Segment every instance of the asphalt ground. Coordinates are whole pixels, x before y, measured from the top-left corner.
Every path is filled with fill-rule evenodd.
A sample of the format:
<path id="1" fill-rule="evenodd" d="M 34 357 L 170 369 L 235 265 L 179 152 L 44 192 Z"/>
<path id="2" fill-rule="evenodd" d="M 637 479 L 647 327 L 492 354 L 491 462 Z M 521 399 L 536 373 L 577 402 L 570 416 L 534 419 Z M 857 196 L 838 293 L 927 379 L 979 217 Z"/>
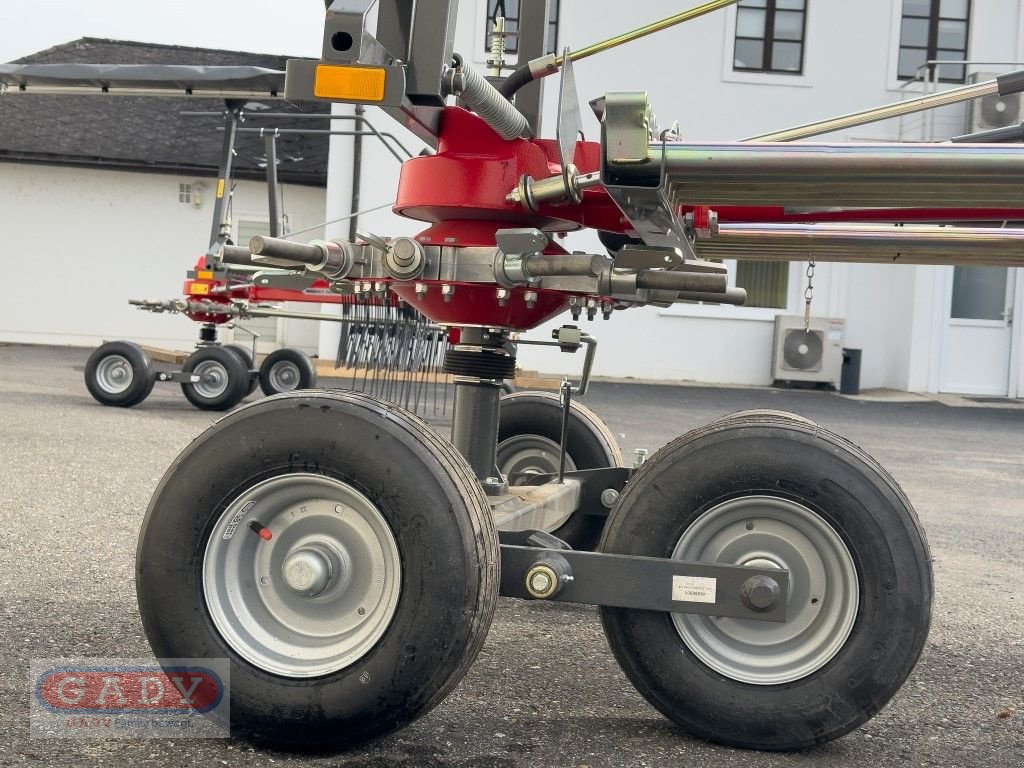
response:
<path id="1" fill-rule="evenodd" d="M 824 392 L 596 383 L 584 401 L 607 421 L 629 458 L 638 446 L 654 450 L 679 434 L 728 412 L 757 406 L 793 410 L 855 440 L 891 471 L 917 507 L 934 555 L 936 594 L 932 629 L 920 664 L 890 705 L 858 731 L 820 748 L 798 754 L 770 754 L 723 748 L 690 738 L 645 703 L 620 672 L 608 651 L 594 608 L 502 600 L 481 657 L 456 691 L 433 712 L 402 731 L 356 752 L 319 757 L 262 751 L 238 740 L 85 741 L 28 738 L 29 660 L 34 658 L 148 655 L 133 592 L 133 557 L 139 526 L 155 484 L 176 454 L 217 416 L 192 409 L 175 385 L 158 385 L 149 399 L 132 410 L 101 407 L 85 391 L 81 372 L 89 350 L 0 345 L 0 766 L 431 766 L 750 766 L 959 766 L 1016 767 L 1024 765 L 1024 409 L 956 408 L 938 402 L 886 403 L 857 401 Z"/>

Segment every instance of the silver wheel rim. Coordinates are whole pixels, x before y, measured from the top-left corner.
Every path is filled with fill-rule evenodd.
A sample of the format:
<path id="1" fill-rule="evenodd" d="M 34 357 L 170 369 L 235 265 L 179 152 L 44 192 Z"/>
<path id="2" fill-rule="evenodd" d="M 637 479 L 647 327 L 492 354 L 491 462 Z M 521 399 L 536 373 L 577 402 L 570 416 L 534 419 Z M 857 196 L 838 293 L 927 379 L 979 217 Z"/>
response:
<path id="1" fill-rule="evenodd" d="M 203 360 L 192 368 L 192 374 L 199 377 L 199 381 L 192 383 L 194 391 L 206 399 L 214 399 L 222 396 L 229 386 L 229 375 L 227 369 L 221 362 L 214 360 Z"/>
<path id="2" fill-rule="evenodd" d="M 288 361 L 280 361 L 271 366 L 268 375 L 273 388 L 277 392 L 287 392 L 295 390 L 299 387 L 301 376 L 298 366 L 294 362 Z"/>
<path id="3" fill-rule="evenodd" d="M 779 623 L 672 613 L 672 621 L 687 647 L 702 662 L 720 674 L 740 682 L 763 685 L 785 684 L 805 677 L 824 666 L 843 647 L 855 623 L 859 602 L 859 585 L 856 568 L 847 546 L 833 528 L 813 510 L 791 500 L 767 496 L 750 496 L 730 500 L 707 510 L 688 527 L 671 555 L 676 559 L 781 568 L 791 571 L 786 622 Z"/>
<path id="4" fill-rule="evenodd" d="M 278 675 L 301 678 L 326 675 L 345 668 L 365 656 L 385 632 L 397 610 L 401 581 L 400 559 L 394 536 L 379 509 L 357 489 L 332 478 L 306 473 L 296 473 L 265 480 L 243 493 L 226 508 L 210 534 L 203 562 L 203 585 L 206 604 L 214 625 L 232 650 L 256 667 Z M 267 528 L 272 538 L 264 540 L 253 527 Z"/>
<path id="5" fill-rule="evenodd" d="M 559 466 L 560 445 L 556 442 L 538 435 L 517 435 L 500 442 L 497 447 L 496 462 L 499 470 L 503 475 L 520 479 L 513 485 L 521 485 L 529 482 L 527 476 L 557 473 Z M 575 471 L 576 467 L 568 453 L 565 464 L 566 471 Z"/>
<path id="6" fill-rule="evenodd" d="M 130 362 L 126 357 L 116 354 L 105 356 L 98 364 L 95 373 L 95 379 L 98 386 L 106 393 L 113 395 L 121 394 L 128 390 L 134 381 L 134 371 Z"/>

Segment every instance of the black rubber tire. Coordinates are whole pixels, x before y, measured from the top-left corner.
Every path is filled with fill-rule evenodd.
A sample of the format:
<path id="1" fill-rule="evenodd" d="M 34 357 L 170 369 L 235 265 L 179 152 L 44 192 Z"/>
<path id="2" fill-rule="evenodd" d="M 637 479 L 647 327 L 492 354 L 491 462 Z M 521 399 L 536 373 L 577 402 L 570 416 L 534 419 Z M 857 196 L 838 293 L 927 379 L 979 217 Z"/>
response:
<path id="1" fill-rule="evenodd" d="M 141 620 L 156 657 L 229 658 L 232 733 L 283 748 L 328 749 L 351 747 L 403 727 L 438 704 L 464 676 L 484 642 L 497 601 L 500 563 L 498 541 L 487 499 L 467 462 L 433 428 L 410 412 L 362 393 L 314 391 L 284 395 L 249 404 L 217 421 L 181 453 L 161 480 L 144 519 L 136 557 L 136 579 Z M 216 631 L 203 596 L 202 562 L 209 533 L 226 504 L 257 482 L 294 471 L 319 473 L 351 484 L 371 500 L 385 517 L 398 544 L 403 584 L 396 612 L 385 634 L 367 654 L 341 671 L 317 678 L 287 678 L 262 671 L 236 655 Z"/>
<path id="2" fill-rule="evenodd" d="M 184 396 L 196 407 L 203 410 L 227 410 L 238 404 L 247 394 L 249 383 L 249 373 L 239 357 L 235 352 L 219 346 L 200 347 L 187 358 L 182 368 L 183 373 L 191 373 L 201 362 L 212 361 L 219 364 L 224 370 L 227 380 L 227 385 L 221 393 L 211 397 L 200 392 L 192 382 L 182 382 L 181 386 Z"/>
<path id="3" fill-rule="evenodd" d="M 252 394 L 259 384 L 258 370 L 256 370 L 253 354 L 250 348 L 238 343 L 224 344 L 224 348 L 234 353 L 238 356 L 249 373 L 249 381 L 246 395 Z"/>
<path id="4" fill-rule="evenodd" d="M 122 407 L 132 407 L 146 399 L 153 389 L 155 381 L 155 371 L 151 360 L 146 352 L 135 343 L 124 341 L 114 341 L 105 343 L 92 352 L 87 361 L 84 374 L 86 387 L 92 397 L 103 405 Z M 130 386 L 120 393 L 111 393 L 103 389 L 96 380 L 97 370 L 102 361 L 113 355 L 117 355 L 127 359 L 132 370 L 133 378 Z"/>
<path id="5" fill-rule="evenodd" d="M 769 750 L 799 750 L 837 738 L 867 721 L 889 701 L 913 669 L 928 634 L 933 592 L 929 549 L 912 505 L 889 474 L 857 446 L 815 425 L 764 414 L 712 423 L 675 440 L 646 462 L 631 480 L 610 515 L 600 547 L 605 552 L 668 558 L 684 531 L 705 510 L 727 499 L 757 493 L 794 499 L 814 511 L 842 537 L 856 565 L 860 590 L 859 608 L 850 635 L 834 657 L 811 675 L 780 685 L 751 685 L 723 676 L 701 662 L 683 642 L 668 613 L 601 608 L 603 626 L 614 655 L 633 685 L 655 708 L 697 737 L 736 747 Z"/>
<path id="6" fill-rule="evenodd" d="M 312 389 L 317 386 L 317 375 L 315 367 L 310 358 L 300 350 L 292 348 L 283 348 L 274 351 L 265 358 L 259 368 L 259 383 L 262 390 L 267 396 L 279 394 L 289 391 Z M 280 363 L 290 363 L 295 365 L 298 370 L 299 378 L 297 385 L 293 390 L 283 390 L 276 387 L 271 375 L 272 368 Z"/>
<path id="7" fill-rule="evenodd" d="M 555 393 L 522 391 L 502 396 L 501 403 L 498 442 L 520 435 L 537 435 L 560 444 L 562 409 L 559 396 Z M 571 404 L 566 454 L 579 470 L 622 466 L 624 462 L 616 440 L 608 428 L 594 412 L 574 400 Z M 593 550 L 598 543 L 606 518 L 577 512 L 551 533 L 578 550 Z"/>
<path id="8" fill-rule="evenodd" d="M 801 423 L 812 425 L 817 425 L 815 422 L 799 414 L 793 412 L 774 409 L 748 409 L 729 413 L 715 420 L 717 422 L 730 421 L 764 417 L 795 421 Z"/>

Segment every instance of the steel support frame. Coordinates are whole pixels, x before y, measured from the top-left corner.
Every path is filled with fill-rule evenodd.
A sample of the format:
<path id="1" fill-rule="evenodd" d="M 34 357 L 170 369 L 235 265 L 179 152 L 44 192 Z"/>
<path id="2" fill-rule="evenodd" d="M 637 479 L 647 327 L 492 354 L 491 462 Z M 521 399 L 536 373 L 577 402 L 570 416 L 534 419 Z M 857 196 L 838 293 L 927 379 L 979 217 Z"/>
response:
<path id="1" fill-rule="evenodd" d="M 221 160 L 214 197 L 214 204 L 209 248 L 207 252 L 208 264 L 216 262 L 219 253 L 230 235 L 227 217 L 231 198 L 232 176 L 235 152 L 234 148 L 238 126 L 242 109 L 242 102 L 229 100 L 225 102 L 224 123 L 224 134 L 221 153 Z"/>
<path id="2" fill-rule="evenodd" d="M 526 587 L 531 569 L 561 560 L 563 573 L 570 574 L 561 580 L 560 591 L 545 600 L 550 601 L 667 612 L 686 613 L 774 622 L 785 622 L 789 584 L 789 570 L 782 570 L 595 552 L 589 552 L 501 543 L 501 596 L 536 600 Z M 778 598 L 768 607 L 759 610 L 748 598 L 751 580 L 769 579 L 777 585 Z"/>

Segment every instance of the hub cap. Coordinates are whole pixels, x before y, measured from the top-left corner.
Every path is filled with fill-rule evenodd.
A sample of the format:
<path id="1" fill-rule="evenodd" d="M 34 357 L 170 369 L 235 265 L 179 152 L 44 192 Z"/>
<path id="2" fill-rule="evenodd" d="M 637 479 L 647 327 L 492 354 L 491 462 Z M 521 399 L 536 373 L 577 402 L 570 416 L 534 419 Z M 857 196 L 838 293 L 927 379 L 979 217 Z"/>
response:
<path id="1" fill-rule="evenodd" d="M 833 528 L 811 509 L 791 500 L 767 496 L 748 496 L 727 501 L 704 512 L 683 534 L 672 553 L 675 559 L 783 569 L 791 571 L 786 622 L 779 623 L 672 613 L 672 621 L 687 647 L 705 664 L 722 675 L 741 682 L 764 685 L 783 684 L 803 678 L 824 666 L 843 647 L 854 625 L 859 603 L 859 585 L 856 568 L 848 548 Z"/>
<path id="2" fill-rule="evenodd" d="M 295 363 L 288 361 L 282 361 L 273 365 L 268 374 L 271 383 L 275 391 L 280 392 L 285 392 L 292 391 L 298 388 L 300 380 L 300 372 L 298 367 Z"/>
<path id="3" fill-rule="evenodd" d="M 292 677 L 314 677 L 338 671 L 362 658 L 382 636 L 395 614 L 401 586 L 400 558 L 394 536 L 380 511 L 358 490 L 332 478 L 306 473 L 295 473 L 263 481 L 243 493 L 228 506 L 212 530 L 203 561 L 203 584 L 207 608 L 218 631 L 230 647 L 244 659 L 267 672 Z M 258 534 L 262 528 L 269 532 L 269 541 Z"/>
<path id="4" fill-rule="evenodd" d="M 113 395 L 120 394 L 128 390 L 134 380 L 134 372 L 130 363 L 127 358 L 117 354 L 104 357 L 97 366 L 95 374 L 96 383 L 105 392 Z"/>

